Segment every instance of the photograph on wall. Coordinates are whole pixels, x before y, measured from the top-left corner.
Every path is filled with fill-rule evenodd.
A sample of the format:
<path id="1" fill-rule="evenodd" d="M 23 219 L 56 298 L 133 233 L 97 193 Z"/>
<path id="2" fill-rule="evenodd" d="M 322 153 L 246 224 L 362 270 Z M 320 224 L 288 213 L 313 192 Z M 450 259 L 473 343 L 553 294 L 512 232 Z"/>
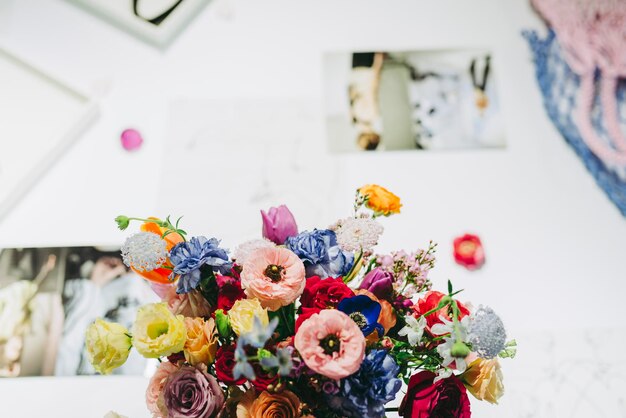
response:
<path id="1" fill-rule="evenodd" d="M 501 148 L 505 146 L 504 126 L 498 94 L 493 55 L 489 50 L 463 50 L 376 52 L 345 52 L 325 54 L 323 62 L 325 114 L 329 147 L 331 152 Z"/>
<path id="2" fill-rule="evenodd" d="M 139 305 L 160 301 L 145 280 L 131 271 L 123 264 L 119 249 L 100 247 L 55 247 L 51 248 L 13 248 L 0 250 L 0 377 L 96 375 L 95 371 L 89 363 L 84 345 L 86 328 L 98 318 L 113 322 L 119 322 L 130 330 Z M 129 360 L 112 373 L 126 375 L 143 375 L 150 366 L 147 360 L 132 351 Z"/>
<path id="3" fill-rule="evenodd" d="M 188 23 L 199 14 L 202 8 L 207 4 L 209 0 L 93 0 L 66 0 L 72 3 L 76 4 L 147 41 L 160 47 L 165 47 L 180 33 L 184 30 Z"/>

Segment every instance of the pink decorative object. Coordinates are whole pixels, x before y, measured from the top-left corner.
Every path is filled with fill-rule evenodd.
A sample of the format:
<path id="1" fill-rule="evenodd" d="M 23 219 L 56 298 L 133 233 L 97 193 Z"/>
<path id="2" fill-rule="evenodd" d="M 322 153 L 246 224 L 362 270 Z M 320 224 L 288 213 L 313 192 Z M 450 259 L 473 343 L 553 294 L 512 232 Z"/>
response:
<path id="1" fill-rule="evenodd" d="M 134 151 L 139 149 L 143 143 L 143 139 L 139 131 L 132 129 L 127 129 L 122 132 L 120 136 L 121 143 L 124 149 L 128 151 Z"/>
<path id="2" fill-rule="evenodd" d="M 580 2 L 568 0 L 531 0 L 534 6 L 548 22 L 557 34 L 565 53 L 565 59 L 572 70 L 580 76 L 580 87 L 577 114 L 578 125 L 582 138 L 593 153 L 608 165 L 626 166 L 626 139 L 620 128 L 616 94 L 617 80 L 626 76 L 626 1 L 600 0 Z M 599 88 L 603 111 L 602 117 L 612 143 L 608 143 L 601 139 L 592 124 L 592 110 L 596 88 Z M 599 81 L 595 82 L 596 70 L 599 70 Z"/>

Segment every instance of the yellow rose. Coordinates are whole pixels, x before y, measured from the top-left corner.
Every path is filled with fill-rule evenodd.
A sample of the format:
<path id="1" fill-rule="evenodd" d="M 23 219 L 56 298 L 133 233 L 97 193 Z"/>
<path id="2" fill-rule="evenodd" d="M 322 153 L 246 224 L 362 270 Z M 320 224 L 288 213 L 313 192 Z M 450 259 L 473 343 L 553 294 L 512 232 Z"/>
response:
<path id="1" fill-rule="evenodd" d="M 187 338 L 184 347 L 184 354 L 186 361 L 192 365 L 203 364 L 208 365 L 214 362 L 217 349 L 217 336 L 214 318 L 211 318 L 207 321 L 202 318 L 192 318 L 186 317 L 184 321 L 187 331 Z"/>
<path id="2" fill-rule="evenodd" d="M 502 382 L 503 378 L 500 365 L 497 359 L 486 360 L 479 358 L 471 363 L 468 368 L 461 377 L 468 391 L 474 395 L 478 400 L 485 400 L 495 405 L 504 392 L 504 387 Z"/>
<path id="3" fill-rule="evenodd" d="M 130 349 L 132 345 L 128 330 L 123 326 L 117 323 L 108 322 L 101 319 L 98 319 L 87 328 L 85 344 L 89 360 L 95 370 L 104 375 L 110 374 L 112 370 L 124 364 L 128 357 Z"/>
<path id="4" fill-rule="evenodd" d="M 366 206 L 373 210 L 376 214 L 388 216 L 392 214 L 399 213 L 402 205 L 399 197 L 381 186 L 370 184 L 361 187 L 358 191 L 361 195 L 368 198 Z"/>
<path id="5" fill-rule="evenodd" d="M 157 358 L 163 356 L 167 356 L 182 351 L 186 341 L 186 331 L 183 315 L 173 315 L 169 310 L 166 303 L 155 303 L 142 306 L 139 308 L 136 319 L 133 325 L 133 345 L 142 356 L 149 358 Z"/>
<path id="6" fill-rule="evenodd" d="M 235 302 L 233 306 L 228 312 L 228 316 L 230 320 L 230 324 L 233 330 L 238 336 L 249 332 L 253 330 L 254 317 L 257 316 L 265 327 L 269 324 L 269 319 L 267 310 L 263 308 L 258 299 L 242 299 Z"/>

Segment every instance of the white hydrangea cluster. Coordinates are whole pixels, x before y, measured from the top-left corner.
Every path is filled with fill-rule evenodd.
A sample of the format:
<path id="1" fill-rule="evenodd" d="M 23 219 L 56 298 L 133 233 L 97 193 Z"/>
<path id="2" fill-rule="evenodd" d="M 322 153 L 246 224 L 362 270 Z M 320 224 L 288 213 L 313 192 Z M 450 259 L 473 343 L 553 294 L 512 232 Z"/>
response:
<path id="1" fill-rule="evenodd" d="M 122 247 L 121 251 L 124 263 L 128 266 L 133 268 L 141 272 L 146 272 L 151 271 L 160 267 L 167 261 L 168 253 L 165 240 L 155 233 L 147 232 L 139 232 L 128 237 Z"/>
<path id="2" fill-rule="evenodd" d="M 505 349 L 506 341 L 506 331 L 503 323 L 499 316 L 490 308 L 481 306 L 472 316 L 468 332 L 469 336 L 468 341 L 471 343 L 473 351 L 477 352 L 480 357 L 486 359 L 491 359 L 496 357 L 501 351 Z"/>
<path id="3" fill-rule="evenodd" d="M 236 247 L 233 254 L 233 258 L 236 263 L 241 266 L 245 263 L 250 254 L 256 250 L 262 248 L 275 247 L 276 245 L 272 242 L 266 239 L 254 239 L 245 242 Z"/>
<path id="4" fill-rule="evenodd" d="M 372 250 L 377 244 L 379 239 L 383 232 L 384 228 L 378 222 L 371 218 L 358 217 L 360 218 L 347 218 L 339 221 L 335 229 L 338 245 L 345 251 L 349 251 L 353 252 L 361 250 L 368 252 Z"/>

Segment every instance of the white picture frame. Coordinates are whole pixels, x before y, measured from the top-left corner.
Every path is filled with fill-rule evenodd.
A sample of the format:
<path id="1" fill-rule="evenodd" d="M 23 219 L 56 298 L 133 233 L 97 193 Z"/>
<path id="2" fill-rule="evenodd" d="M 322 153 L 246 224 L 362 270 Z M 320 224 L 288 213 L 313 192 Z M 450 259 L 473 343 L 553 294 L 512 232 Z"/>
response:
<path id="1" fill-rule="evenodd" d="M 152 45 L 162 48 L 167 47 L 200 12 L 210 0 L 79 0 L 66 0 L 102 18 L 112 24 L 129 32 Z"/>
<path id="2" fill-rule="evenodd" d="M 98 104 L 87 95 L 41 70 L 8 48 L 0 45 L 0 125 L 0 222 L 36 183 L 76 141 L 81 135 L 97 118 L 99 111 Z"/>

